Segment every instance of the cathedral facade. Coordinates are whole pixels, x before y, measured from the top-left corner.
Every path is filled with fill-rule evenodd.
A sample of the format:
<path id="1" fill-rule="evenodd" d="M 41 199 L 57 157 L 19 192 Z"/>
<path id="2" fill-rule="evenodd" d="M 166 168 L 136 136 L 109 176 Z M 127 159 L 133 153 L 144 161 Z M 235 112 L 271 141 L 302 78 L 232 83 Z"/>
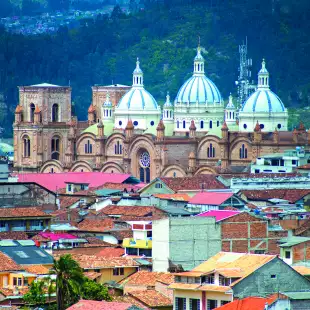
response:
<path id="1" fill-rule="evenodd" d="M 226 106 L 217 86 L 205 75 L 204 62 L 201 49 L 199 46 L 194 61 L 193 75 L 180 88 L 174 102 L 167 93 L 165 104 L 161 108 L 155 99 L 144 87 L 143 73 L 138 59 L 133 74 L 133 82 L 131 87 L 117 84 L 113 85 L 92 87 L 92 102 L 88 110 L 88 121 L 79 121 L 71 114 L 71 88 L 48 84 L 41 84 L 24 87 L 19 87 L 19 104 L 16 108 L 14 128 L 14 172 L 42 172 L 53 173 L 71 171 L 100 171 L 110 173 L 130 173 L 145 182 L 160 176 L 179 177 L 204 173 L 234 173 L 244 171 L 248 165 L 260 156 L 298 146 L 308 145 L 310 136 L 303 126 L 291 132 L 287 131 L 287 111 L 279 97 L 269 89 L 269 75 L 264 60 L 258 75 L 258 83 L 256 91 L 246 100 L 240 110 L 236 109 L 231 95 Z"/>

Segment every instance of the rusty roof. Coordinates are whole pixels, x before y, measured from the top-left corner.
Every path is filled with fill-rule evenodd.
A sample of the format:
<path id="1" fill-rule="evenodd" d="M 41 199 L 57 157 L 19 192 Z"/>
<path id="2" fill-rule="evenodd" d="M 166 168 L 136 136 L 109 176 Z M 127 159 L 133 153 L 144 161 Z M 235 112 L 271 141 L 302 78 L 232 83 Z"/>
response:
<path id="1" fill-rule="evenodd" d="M 19 265 L 12 259 L 8 256 L 2 252 L 0 252 L 0 271 L 18 271 L 22 270 L 22 267 Z"/>
<path id="2" fill-rule="evenodd" d="M 173 307 L 173 302 L 171 297 L 171 299 L 157 291 L 153 290 L 144 290 L 142 291 L 131 291 L 128 293 L 131 297 L 132 296 L 141 302 L 149 307 L 155 308 L 156 307 Z"/>
<path id="3" fill-rule="evenodd" d="M 123 286 L 130 285 L 138 285 L 155 286 L 156 282 L 161 282 L 166 284 L 170 284 L 174 282 L 174 274 L 166 272 L 154 272 L 142 271 L 138 271 L 122 281 Z"/>
<path id="4" fill-rule="evenodd" d="M 43 217 L 50 218 L 51 216 L 45 213 L 41 210 L 39 208 L 33 207 L 17 207 L 13 208 L 0 208 L 0 218 L 14 218 L 33 217 Z"/>

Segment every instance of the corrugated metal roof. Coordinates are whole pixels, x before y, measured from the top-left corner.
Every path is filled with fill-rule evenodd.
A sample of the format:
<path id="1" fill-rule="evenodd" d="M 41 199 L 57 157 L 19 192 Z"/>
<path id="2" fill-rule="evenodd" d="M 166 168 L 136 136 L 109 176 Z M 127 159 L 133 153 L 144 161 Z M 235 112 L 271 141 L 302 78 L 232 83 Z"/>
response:
<path id="1" fill-rule="evenodd" d="M 18 243 L 23 246 L 34 246 L 35 244 L 36 243 L 32 240 L 17 240 Z"/>
<path id="2" fill-rule="evenodd" d="M 210 205 L 220 205 L 233 196 L 233 193 L 231 192 L 199 192 L 193 197 L 189 200 L 189 204 Z"/>
<path id="3" fill-rule="evenodd" d="M 96 190 L 95 192 L 97 196 L 108 196 L 112 194 L 121 193 L 123 192 L 121 190 L 113 189 L 103 188 L 105 189 Z"/>

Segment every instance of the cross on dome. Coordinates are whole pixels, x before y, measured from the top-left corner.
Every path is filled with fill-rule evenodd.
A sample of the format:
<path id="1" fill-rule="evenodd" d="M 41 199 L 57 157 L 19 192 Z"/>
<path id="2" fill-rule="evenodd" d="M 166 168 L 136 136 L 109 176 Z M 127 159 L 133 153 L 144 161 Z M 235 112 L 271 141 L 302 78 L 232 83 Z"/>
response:
<path id="1" fill-rule="evenodd" d="M 194 75 L 204 75 L 204 59 L 202 55 L 201 54 L 200 40 L 199 38 L 199 43 L 197 49 L 197 54 L 194 60 Z"/>

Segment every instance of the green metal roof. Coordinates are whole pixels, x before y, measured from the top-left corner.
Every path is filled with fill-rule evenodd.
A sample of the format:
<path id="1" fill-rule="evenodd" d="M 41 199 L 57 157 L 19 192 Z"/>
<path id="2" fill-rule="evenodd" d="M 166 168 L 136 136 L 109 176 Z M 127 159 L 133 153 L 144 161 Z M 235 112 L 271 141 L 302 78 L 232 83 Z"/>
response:
<path id="1" fill-rule="evenodd" d="M 290 237 L 281 239 L 280 242 L 283 244 L 279 244 L 280 247 L 289 247 L 305 242 L 310 241 L 310 238 L 308 237 L 304 237 L 292 236 Z M 284 243 L 282 243 L 283 241 Z"/>
<path id="2" fill-rule="evenodd" d="M 113 189 L 103 188 L 105 189 L 96 190 L 95 192 L 97 196 L 109 196 L 113 194 L 122 193 L 122 191 L 121 190 Z"/>
<path id="3" fill-rule="evenodd" d="M 0 243 L 0 247 L 7 246 L 16 246 L 16 243 L 12 240 L 1 240 Z"/>
<path id="4" fill-rule="evenodd" d="M 31 246 L 35 245 L 35 242 L 32 240 L 17 240 L 18 243 L 23 246 Z"/>
<path id="5" fill-rule="evenodd" d="M 286 296 L 290 298 L 288 299 L 299 300 L 305 300 L 310 299 L 310 293 L 309 291 L 307 292 L 282 292 L 280 293 Z"/>

